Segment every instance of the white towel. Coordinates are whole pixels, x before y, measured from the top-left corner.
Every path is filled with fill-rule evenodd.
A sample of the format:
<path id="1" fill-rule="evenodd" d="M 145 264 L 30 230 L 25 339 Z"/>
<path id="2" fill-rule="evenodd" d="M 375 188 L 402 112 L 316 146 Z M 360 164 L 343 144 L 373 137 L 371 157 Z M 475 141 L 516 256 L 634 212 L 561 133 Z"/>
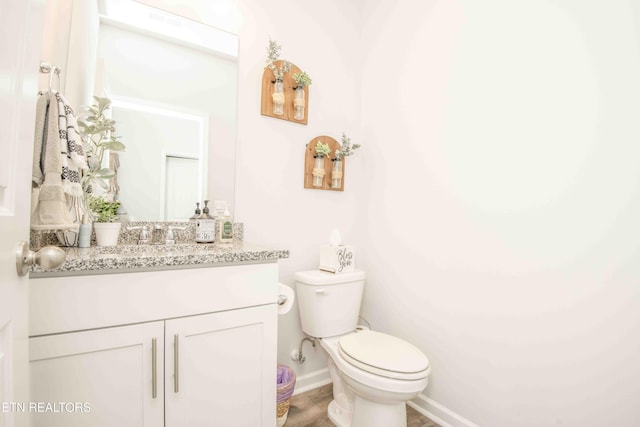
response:
<path id="1" fill-rule="evenodd" d="M 42 185 L 44 178 L 44 152 L 43 150 L 46 136 L 45 135 L 47 128 L 46 124 L 49 99 L 49 94 L 47 93 L 39 92 L 36 107 L 36 115 L 34 147 L 32 170 L 32 183 L 34 186 L 38 186 Z"/>
<path id="2" fill-rule="evenodd" d="M 43 185 L 46 174 L 61 174 L 62 168 L 60 155 L 59 136 L 58 113 L 58 106 L 56 102 L 50 102 L 50 95 L 47 93 L 40 93 L 37 101 L 35 138 L 34 143 L 34 158 L 32 174 L 32 180 L 35 185 Z"/>
<path id="3" fill-rule="evenodd" d="M 60 147 L 59 117 L 58 102 L 54 99 L 50 99 L 45 108 L 42 108 L 42 99 L 38 99 L 36 125 L 34 145 L 33 187 L 32 202 L 31 225 L 32 230 L 52 231 L 61 230 L 78 230 L 79 224 L 75 223 L 69 208 L 69 201 L 64 192 L 62 182 L 62 159 Z M 42 94 L 41 97 L 49 97 L 49 94 Z M 44 111 L 44 117 L 41 116 Z"/>

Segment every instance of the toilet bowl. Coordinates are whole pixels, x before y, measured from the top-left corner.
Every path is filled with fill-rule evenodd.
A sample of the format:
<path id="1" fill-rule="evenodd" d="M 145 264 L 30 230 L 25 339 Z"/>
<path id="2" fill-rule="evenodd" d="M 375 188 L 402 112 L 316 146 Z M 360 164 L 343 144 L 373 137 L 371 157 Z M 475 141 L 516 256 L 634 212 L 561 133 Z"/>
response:
<path id="1" fill-rule="evenodd" d="M 386 334 L 356 327 L 365 275 L 362 271 L 338 275 L 314 270 L 295 274 L 302 327 L 306 334 L 319 339 L 321 347 L 328 353 L 329 372 L 332 378 L 334 400 L 329 404 L 328 417 L 339 427 L 406 427 L 406 403 L 427 387 L 430 370 L 428 359 L 418 348 L 399 338 Z"/>
<path id="2" fill-rule="evenodd" d="M 324 338 L 320 340 L 321 346 L 328 354 L 336 369 L 331 373 L 334 385 L 334 403 L 329 409 L 329 417 L 339 427 L 357 427 L 361 426 L 376 427 L 406 426 L 406 403 L 427 387 L 430 370 L 428 359 L 418 349 L 395 337 L 372 331 L 362 331 L 338 337 Z M 344 398 L 335 399 L 336 394 L 346 393 Z"/>

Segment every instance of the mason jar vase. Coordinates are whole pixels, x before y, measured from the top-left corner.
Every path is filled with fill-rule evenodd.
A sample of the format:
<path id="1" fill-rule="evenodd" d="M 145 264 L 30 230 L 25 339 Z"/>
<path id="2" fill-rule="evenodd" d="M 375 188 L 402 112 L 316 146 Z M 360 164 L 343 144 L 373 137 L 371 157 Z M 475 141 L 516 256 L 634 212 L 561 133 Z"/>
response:
<path id="1" fill-rule="evenodd" d="M 296 86 L 294 93 L 294 98 L 293 102 L 294 108 L 294 120 L 304 120 L 305 114 L 305 93 L 304 86 Z"/>
<path id="2" fill-rule="evenodd" d="M 314 155 L 314 167 L 312 172 L 313 180 L 313 187 L 322 187 L 324 179 L 325 174 L 324 163 L 324 156 L 318 155 Z"/>
<path id="3" fill-rule="evenodd" d="M 342 159 L 336 159 L 338 158 L 332 160 L 333 166 L 331 176 L 331 189 L 337 189 L 341 188 L 343 174 L 342 169 L 343 171 L 343 164 Z"/>
<path id="4" fill-rule="evenodd" d="M 278 115 L 284 115 L 284 105 L 285 101 L 284 88 L 284 84 L 282 80 L 276 80 L 274 83 L 274 89 L 272 94 L 273 106 L 273 114 Z"/>

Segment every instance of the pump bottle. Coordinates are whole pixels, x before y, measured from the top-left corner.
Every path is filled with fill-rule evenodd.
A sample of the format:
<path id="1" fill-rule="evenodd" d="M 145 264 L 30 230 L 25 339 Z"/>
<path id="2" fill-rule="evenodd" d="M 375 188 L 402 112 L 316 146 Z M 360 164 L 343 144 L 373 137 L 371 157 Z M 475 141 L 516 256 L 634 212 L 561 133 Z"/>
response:
<path id="1" fill-rule="evenodd" d="M 196 208 L 193 216 L 190 217 L 189 221 L 192 222 L 196 222 L 197 218 L 201 215 L 200 203 L 198 202 L 196 202 Z"/>
<path id="2" fill-rule="evenodd" d="M 217 236 L 219 243 L 233 243 L 233 222 L 229 211 L 225 209 L 224 214 L 218 219 Z"/>
<path id="3" fill-rule="evenodd" d="M 208 200 L 204 200 L 205 205 L 203 209 L 203 213 L 196 219 L 196 243 L 213 243 L 215 240 L 215 221 L 213 217 L 209 215 Z"/>

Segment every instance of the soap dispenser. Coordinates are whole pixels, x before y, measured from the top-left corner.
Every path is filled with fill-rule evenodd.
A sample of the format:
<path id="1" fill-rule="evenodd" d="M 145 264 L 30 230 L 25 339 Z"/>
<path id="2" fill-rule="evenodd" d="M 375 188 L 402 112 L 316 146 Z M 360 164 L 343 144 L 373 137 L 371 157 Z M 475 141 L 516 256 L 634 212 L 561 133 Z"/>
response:
<path id="1" fill-rule="evenodd" d="M 196 243 L 213 243 L 215 240 L 215 221 L 213 217 L 209 214 L 209 210 L 208 205 L 209 199 L 204 201 L 205 206 L 204 206 L 202 214 L 196 219 Z"/>
<path id="2" fill-rule="evenodd" d="M 192 222 L 196 222 L 197 218 L 201 215 L 200 203 L 198 202 L 196 202 L 196 207 L 194 215 L 190 217 L 189 221 Z"/>
<path id="3" fill-rule="evenodd" d="M 223 214 L 218 220 L 217 235 L 218 243 L 233 243 L 233 224 L 230 213 L 226 208 Z"/>

